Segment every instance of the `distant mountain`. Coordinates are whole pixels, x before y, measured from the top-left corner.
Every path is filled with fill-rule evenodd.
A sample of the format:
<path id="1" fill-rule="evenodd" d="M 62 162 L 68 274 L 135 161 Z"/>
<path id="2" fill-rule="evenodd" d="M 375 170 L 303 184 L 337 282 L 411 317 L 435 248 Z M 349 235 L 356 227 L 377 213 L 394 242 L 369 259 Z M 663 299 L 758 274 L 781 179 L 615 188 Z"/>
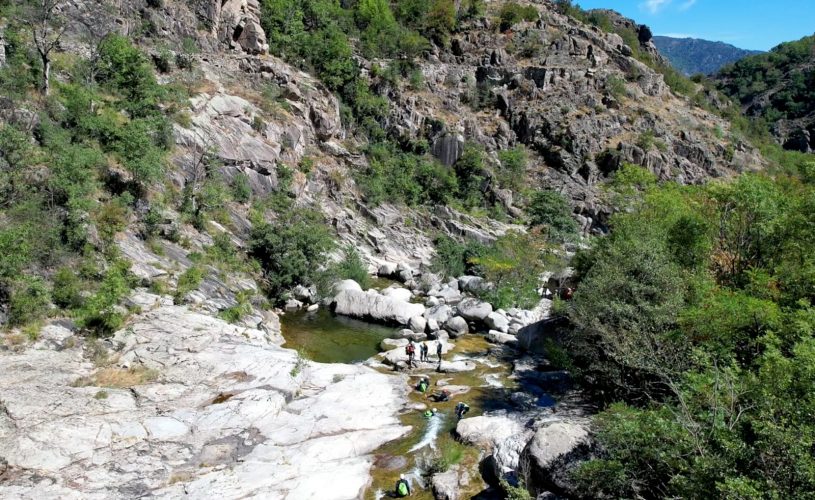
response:
<path id="1" fill-rule="evenodd" d="M 749 116 L 763 119 L 785 148 L 807 152 L 815 152 L 815 34 L 797 41 L 784 43 L 763 54 L 747 57 L 725 67 L 714 77 L 719 89 L 741 105 L 744 112 Z"/>
<path id="2" fill-rule="evenodd" d="M 675 68 L 687 75 L 691 75 L 700 73 L 708 75 L 718 72 L 722 67 L 739 60 L 747 56 L 762 53 L 761 51 L 744 50 L 722 42 L 715 42 L 691 38 L 676 38 L 661 36 L 654 36 L 653 42 L 661 53 L 668 59 Z"/>

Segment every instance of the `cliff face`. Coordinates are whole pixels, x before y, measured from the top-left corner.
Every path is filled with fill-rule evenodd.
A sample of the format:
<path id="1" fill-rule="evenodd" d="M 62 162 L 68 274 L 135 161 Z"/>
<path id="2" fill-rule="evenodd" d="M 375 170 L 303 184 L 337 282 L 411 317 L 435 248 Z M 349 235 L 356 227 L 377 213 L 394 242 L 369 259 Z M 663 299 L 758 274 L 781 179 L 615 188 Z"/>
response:
<path id="1" fill-rule="evenodd" d="M 495 158 L 495 152 L 521 143 L 532 152 L 527 187 L 556 189 L 569 195 L 584 228 L 603 227 L 607 213 L 596 188 L 625 161 L 644 166 L 662 178 L 692 184 L 763 165 L 751 146 L 730 137 L 728 123 L 692 105 L 689 99 L 671 92 L 662 75 L 632 57 L 632 51 L 619 36 L 559 14 L 550 1 L 532 3 L 540 12 L 538 21 L 520 23 L 501 33 L 493 16 L 498 4 L 488 4 L 488 15 L 463 24 L 447 48 L 435 46 L 419 63 L 423 81 L 418 86 L 407 82 L 380 85 L 375 90 L 390 101 L 390 112 L 387 126 L 392 136 L 413 140 L 426 139 L 434 155 L 449 166 L 458 159 L 466 142 L 476 142 Z M 296 165 L 305 156 L 318 158 L 318 168 L 311 179 L 294 179 L 303 202 L 325 198 L 327 211 L 345 211 L 329 201 L 348 197 L 359 203 L 351 173 L 367 164 L 364 156 L 352 152 L 361 145 L 341 124 L 338 100 L 316 79 L 267 54 L 269 48 L 260 21 L 257 0 L 210 1 L 206 0 L 130 2 L 116 9 L 99 10 L 93 2 L 80 2 L 76 8 L 92 13 L 98 25 L 107 24 L 135 37 L 156 57 L 163 40 L 191 38 L 199 48 L 201 94 L 193 100 L 191 128 L 176 127 L 177 151 L 175 165 L 188 170 L 197 148 L 214 148 L 224 164 L 225 175 L 246 174 L 255 192 L 266 193 L 276 186 L 276 164 Z M 279 88 L 275 110 L 263 105 L 262 89 L 268 82 Z M 518 213 L 511 192 L 495 192 L 510 213 Z M 638 49 L 660 58 L 648 35 Z M 627 28 L 640 26 L 614 13 L 612 23 Z M 358 58 L 363 68 L 371 69 L 373 62 Z M 344 213 L 330 213 L 344 219 Z"/>
<path id="2" fill-rule="evenodd" d="M 421 66 L 425 82 L 419 89 L 399 88 L 386 89 L 394 107 L 391 124 L 399 133 L 414 138 L 428 135 L 434 151 L 445 162 L 453 161 L 463 141 L 476 141 L 493 152 L 521 142 L 536 154 L 530 174 L 532 185 L 565 191 L 571 197 L 586 228 L 603 218 L 597 187 L 625 161 L 644 166 L 663 179 L 674 179 L 684 183 L 695 183 L 762 165 L 762 161 L 748 143 L 716 137 L 728 137 L 729 124 L 672 92 L 661 75 L 633 57 L 621 37 L 558 14 L 548 3 L 542 3 L 539 21 L 521 23 L 501 34 L 485 20 L 467 25 L 453 39 L 450 50 L 437 49 Z M 647 41 L 643 50 L 653 46 Z"/>

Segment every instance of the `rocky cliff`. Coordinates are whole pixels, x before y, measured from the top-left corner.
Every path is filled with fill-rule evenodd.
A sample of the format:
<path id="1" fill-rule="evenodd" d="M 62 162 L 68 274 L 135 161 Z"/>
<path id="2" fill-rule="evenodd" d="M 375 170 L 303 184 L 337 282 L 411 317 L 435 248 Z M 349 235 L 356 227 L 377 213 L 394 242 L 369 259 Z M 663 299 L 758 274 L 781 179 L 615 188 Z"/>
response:
<path id="1" fill-rule="evenodd" d="M 416 60 L 417 78 L 392 81 L 373 77 L 380 62 L 353 54 L 376 95 L 391 103 L 381 125 L 392 142 L 421 143 L 446 167 L 454 167 L 471 143 L 485 150 L 487 159 L 478 189 L 507 215 L 503 220 L 449 206 L 369 204 L 356 180 L 373 162 L 365 153 L 367 138 L 349 122 L 344 104 L 320 79 L 275 56 L 262 26 L 257 0 L 137 0 L 129 2 L 81 1 L 59 3 L 59 9 L 71 19 L 58 50 L 93 58 L 101 35 L 110 30 L 126 35 L 151 57 L 162 83 L 183 87 L 192 97 L 176 109 L 162 109 L 175 118 L 167 139 L 173 143 L 163 181 L 150 185 L 143 199 L 131 200 L 132 212 L 112 234 L 110 253 L 128 263 L 140 289 L 108 308 L 128 320 L 108 341 L 87 339 L 71 320 L 48 318 L 29 343 L 18 329 L 4 336 L 0 359 L 5 372 L 0 391 L 0 497 L 118 498 L 148 495 L 315 498 L 315 487 L 330 481 L 336 498 L 357 498 L 368 484 L 373 450 L 407 432 L 396 416 L 405 408 L 404 379 L 361 366 L 321 365 L 300 359 L 294 351 L 281 348 L 279 313 L 265 300 L 263 278 L 250 267 L 224 270 L 221 257 L 201 258 L 224 238 L 232 253 L 246 250 L 253 221 L 275 220 L 280 214 L 271 206 L 234 200 L 224 203 L 219 216 L 193 222 L 181 214 L 179 194 L 198 189 L 207 168 L 228 180 L 242 179 L 256 200 L 283 193 L 297 210 L 315 206 L 328 222 L 337 240 L 358 250 L 372 272 L 385 268 L 418 289 L 426 284 L 436 302 L 459 291 L 450 284 L 424 283 L 437 234 L 489 243 L 511 229 L 523 229 L 527 192 L 548 188 L 565 194 L 584 233 L 606 231 L 610 210 L 603 186 L 624 163 L 638 164 L 665 180 L 697 184 L 764 164 L 753 147 L 729 134 L 729 124 L 671 90 L 662 75 L 634 57 L 634 51 L 620 36 L 563 15 L 548 1 L 531 2 L 537 15 L 502 30 L 495 16 L 501 2 L 487 2 L 487 12 L 462 22 L 446 43 L 435 43 Z M 349 313 L 368 318 L 376 315 L 424 330 L 433 319 L 406 302 L 403 316 L 381 313 L 391 301 L 358 294 L 346 304 Z M 530 158 L 513 191 L 499 186 L 491 168 L 501 151 L 523 144 Z M 529 322 L 518 309 L 492 317 L 492 306 L 479 320 L 492 326 L 498 339 Z M 0 98 L 0 121 L 11 123 L 23 116 L 33 123 L 40 108 Z M 469 331 L 466 319 L 448 327 L 452 336 Z M 237 308 L 242 312 L 234 325 L 217 318 Z M 105 181 L 115 186 L 119 168 L 113 161 Z M 102 248 L 101 236 L 90 230 L 89 245 Z M 15 55 L 0 35 L 0 55 Z M 192 268 L 204 268 L 197 282 L 187 275 Z M 160 237 L 145 238 L 148 223 Z M 647 38 L 640 50 L 655 51 Z M 53 269 L 35 269 L 50 278 Z M 116 109 L 120 122 L 130 117 Z"/>

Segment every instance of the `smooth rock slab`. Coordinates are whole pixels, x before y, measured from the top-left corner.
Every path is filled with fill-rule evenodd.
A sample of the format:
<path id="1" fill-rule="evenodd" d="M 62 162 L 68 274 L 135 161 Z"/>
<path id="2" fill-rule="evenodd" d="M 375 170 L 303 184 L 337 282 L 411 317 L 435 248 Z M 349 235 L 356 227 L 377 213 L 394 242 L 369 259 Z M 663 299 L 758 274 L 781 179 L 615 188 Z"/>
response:
<path id="1" fill-rule="evenodd" d="M 409 389 L 404 377 L 383 374 L 360 365 L 330 365 L 299 361 L 296 352 L 271 343 L 266 332 L 229 324 L 217 318 L 191 312 L 185 307 L 169 306 L 137 316 L 111 342 L 118 350 L 118 362 L 108 369 L 139 367 L 155 370 L 156 379 L 129 388 L 73 387 L 76 380 L 93 374 L 98 369 L 84 357 L 81 339 L 74 348 L 29 349 L 20 353 L 0 352 L 0 398 L 4 411 L 0 412 L 0 454 L 15 473 L 0 483 L 0 498 L 66 498 L 99 499 L 153 496 L 165 498 L 314 498 L 324 496 L 325 484 L 332 484 L 331 498 L 358 498 L 370 482 L 371 452 L 410 431 L 398 421 Z"/>
<path id="2" fill-rule="evenodd" d="M 411 303 L 394 298 L 382 295 L 374 291 L 363 292 L 354 290 L 343 290 L 334 297 L 334 307 L 336 313 L 353 317 L 371 319 L 378 322 L 408 325 L 411 317 L 420 316 L 426 311 L 424 305 Z"/>

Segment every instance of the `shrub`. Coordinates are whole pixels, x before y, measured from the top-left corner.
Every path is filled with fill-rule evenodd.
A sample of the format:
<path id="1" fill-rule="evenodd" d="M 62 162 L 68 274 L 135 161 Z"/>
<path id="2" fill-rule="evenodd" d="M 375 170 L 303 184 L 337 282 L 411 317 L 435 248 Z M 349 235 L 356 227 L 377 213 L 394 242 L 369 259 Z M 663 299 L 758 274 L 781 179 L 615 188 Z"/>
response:
<path id="1" fill-rule="evenodd" d="M 9 323 L 14 326 L 22 326 L 36 321 L 43 318 L 47 313 L 51 298 L 49 291 L 44 281 L 38 277 L 26 277 L 17 281 L 11 288 L 11 295 L 9 300 L 8 315 Z"/>
<path id="2" fill-rule="evenodd" d="M 497 308 L 507 308 L 512 307 L 531 308 L 541 299 L 537 291 L 541 284 L 540 279 L 544 269 L 543 261 L 545 246 L 538 233 L 527 234 L 516 232 L 510 232 L 496 240 L 492 246 L 487 247 L 481 255 L 471 258 L 471 263 L 477 266 L 476 271 L 494 286 L 492 288 L 483 290 L 479 295 Z"/>
<path id="3" fill-rule="evenodd" d="M 545 190 L 534 193 L 527 209 L 529 216 L 531 226 L 544 226 L 548 228 L 550 237 L 556 240 L 563 240 L 568 239 L 576 235 L 578 231 L 578 227 L 576 222 L 572 216 L 572 210 L 566 198 L 561 194 L 554 191 Z"/>
<path id="4" fill-rule="evenodd" d="M 86 300 L 84 304 L 77 312 L 77 324 L 97 335 L 107 335 L 119 328 L 124 321 L 125 316 L 118 304 L 132 288 L 131 278 L 129 274 L 129 263 L 118 261 L 113 263 L 107 271 L 96 293 Z"/>
<path id="5" fill-rule="evenodd" d="M 312 210 L 298 208 L 285 210 L 272 222 L 256 220 L 251 231 L 249 247 L 250 255 L 260 263 L 270 295 L 279 300 L 285 291 L 299 284 L 308 285 L 312 284 L 320 266 L 324 263 L 327 254 L 334 246 L 333 239 L 320 214 Z"/>
<path id="6" fill-rule="evenodd" d="M 500 24 L 500 29 L 503 31 L 507 31 L 514 25 L 521 21 L 536 21 L 539 17 L 539 12 L 534 6 L 530 5 L 523 6 L 513 1 L 504 3 L 499 12 Z"/>
<path id="7" fill-rule="evenodd" d="M 63 308 L 72 309 L 80 307 L 83 301 L 81 294 L 82 288 L 80 279 L 74 271 L 66 267 L 59 270 L 54 277 L 53 284 L 53 299 L 55 304 Z"/>
<path id="8" fill-rule="evenodd" d="M 232 197 L 236 202 L 243 203 L 247 203 L 251 200 L 252 190 L 249 182 L 246 176 L 242 175 L 236 175 L 232 182 Z"/>
<path id="9" fill-rule="evenodd" d="M 197 289 L 203 280 L 204 276 L 204 271 L 200 266 L 194 265 L 183 272 L 178 278 L 175 295 L 176 300 L 179 301 L 192 291 Z"/>
<path id="10" fill-rule="evenodd" d="M 523 146 L 519 145 L 509 149 L 500 151 L 498 154 L 500 162 L 499 182 L 502 187 L 516 191 L 520 189 L 526 174 L 526 169 L 528 158 L 526 151 Z"/>
<path id="11" fill-rule="evenodd" d="M 435 273 L 439 274 L 446 278 L 455 278 L 473 273 L 473 259 L 481 255 L 485 252 L 485 246 L 478 242 L 469 240 L 464 243 L 460 243 L 449 236 L 444 235 L 435 239 L 434 243 L 436 251 L 431 264 L 431 270 Z"/>
<path id="12" fill-rule="evenodd" d="M 334 271 L 338 279 L 352 279 L 358 283 L 364 289 L 369 289 L 371 281 L 367 266 L 358 253 L 355 248 L 349 246 L 345 249 L 343 259 L 337 265 Z"/>

